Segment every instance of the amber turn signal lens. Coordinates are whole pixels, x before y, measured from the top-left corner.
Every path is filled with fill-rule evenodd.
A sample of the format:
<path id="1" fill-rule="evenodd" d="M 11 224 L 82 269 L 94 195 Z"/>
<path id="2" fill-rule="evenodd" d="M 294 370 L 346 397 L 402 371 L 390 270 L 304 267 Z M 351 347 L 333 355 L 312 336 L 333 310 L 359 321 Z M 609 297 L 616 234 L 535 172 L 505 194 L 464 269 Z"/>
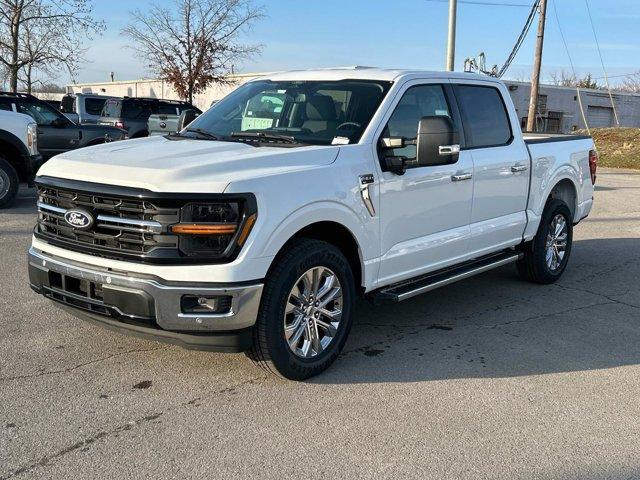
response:
<path id="1" fill-rule="evenodd" d="M 255 213 L 248 217 L 242 230 L 238 238 L 238 246 L 242 246 L 246 240 L 256 220 L 257 216 Z"/>
<path id="2" fill-rule="evenodd" d="M 187 235 L 227 235 L 236 233 L 237 226 L 232 224 L 226 225 L 198 224 L 178 224 L 171 227 L 172 233 Z"/>

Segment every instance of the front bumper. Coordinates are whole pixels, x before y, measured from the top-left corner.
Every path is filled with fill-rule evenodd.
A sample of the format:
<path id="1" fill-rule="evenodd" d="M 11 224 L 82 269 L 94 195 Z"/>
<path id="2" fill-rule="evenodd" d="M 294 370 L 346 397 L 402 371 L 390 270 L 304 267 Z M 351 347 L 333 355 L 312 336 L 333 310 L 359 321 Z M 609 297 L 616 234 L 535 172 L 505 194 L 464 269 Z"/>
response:
<path id="1" fill-rule="evenodd" d="M 122 332 L 170 343 L 178 344 L 187 348 L 221 351 L 242 351 L 250 347 L 251 331 L 257 316 L 263 287 L 261 283 L 239 284 L 226 284 L 179 282 L 167 282 L 155 277 L 134 275 L 124 272 L 82 264 L 43 253 L 32 247 L 28 254 L 30 284 L 33 290 L 57 302 L 76 316 Z M 222 313 L 195 314 L 181 312 L 181 296 L 188 295 L 213 295 L 227 298 L 229 307 Z"/>

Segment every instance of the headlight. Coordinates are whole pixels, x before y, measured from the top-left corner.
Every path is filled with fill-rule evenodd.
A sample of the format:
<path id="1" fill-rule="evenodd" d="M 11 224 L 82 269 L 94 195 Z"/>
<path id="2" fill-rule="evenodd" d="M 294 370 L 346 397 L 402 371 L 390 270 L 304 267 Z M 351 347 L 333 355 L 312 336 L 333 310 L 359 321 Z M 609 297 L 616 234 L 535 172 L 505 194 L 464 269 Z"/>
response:
<path id="1" fill-rule="evenodd" d="M 255 210 L 248 202 L 230 201 L 215 203 L 193 203 L 185 205 L 181 210 L 180 223 L 171 226 L 171 232 L 179 236 L 179 248 L 187 256 L 226 256 L 244 244 L 256 220 Z"/>
<path id="2" fill-rule="evenodd" d="M 38 155 L 37 132 L 37 123 L 29 123 L 27 127 L 27 144 L 29 151 L 31 155 Z"/>

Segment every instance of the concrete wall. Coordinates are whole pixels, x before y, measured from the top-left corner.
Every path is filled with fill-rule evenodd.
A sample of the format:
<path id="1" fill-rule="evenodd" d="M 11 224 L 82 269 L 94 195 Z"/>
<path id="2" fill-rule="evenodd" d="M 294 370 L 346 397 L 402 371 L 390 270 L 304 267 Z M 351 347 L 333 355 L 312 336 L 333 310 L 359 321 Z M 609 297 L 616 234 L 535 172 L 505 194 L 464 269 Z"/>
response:
<path id="1" fill-rule="evenodd" d="M 541 85 L 540 94 L 546 97 L 546 106 L 537 122 L 541 128 L 558 126 L 558 130 L 565 133 L 578 129 L 585 128 L 575 88 Z M 78 84 L 67 85 L 67 91 L 77 93 L 94 93 L 117 96 L 144 97 L 180 99 L 173 88 L 161 80 L 141 80 Z M 605 90 L 581 89 L 580 93 L 585 115 L 590 127 L 603 127 L 616 126 L 609 96 Z M 615 92 L 613 98 L 621 127 L 640 127 L 640 95 Z M 220 99 L 243 83 L 266 74 L 255 73 L 230 76 L 233 83 L 228 85 L 212 85 L 203 93 L 195 97 L 193 104 L 204 111 L 215 101 Z M 521 121 L 527 117 L 530 91 L 530 84 L 525 82 L 506 81 Z M 555 115 L 559 120 L 547 118 Z"/>

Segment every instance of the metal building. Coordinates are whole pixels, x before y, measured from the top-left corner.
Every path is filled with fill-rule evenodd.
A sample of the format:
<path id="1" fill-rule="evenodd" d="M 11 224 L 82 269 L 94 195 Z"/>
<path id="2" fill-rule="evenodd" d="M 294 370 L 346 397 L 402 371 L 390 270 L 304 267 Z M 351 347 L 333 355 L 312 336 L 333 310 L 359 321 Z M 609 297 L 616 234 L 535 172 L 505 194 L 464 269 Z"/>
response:
<path id="1" fill-rule="evenodd" d="M 567 133 L 579 129 L 585 129 L 585 124 L 580 107 L 580 101 L 589 128 L 616 127 L 616 113 L 620 127 L 640 127 L 640 94 L 635 94 L 612 91 L 612 96 L 615 113 L 607 90 L 580 89 L 541 84 L 538 105 L 538 116 L 536 120 L 537 130 L 546 132 Z M 508 87 L 523 128 L 526 127 L 530 94 L 530 83 L 511 81 L 504 81 Z"/>

